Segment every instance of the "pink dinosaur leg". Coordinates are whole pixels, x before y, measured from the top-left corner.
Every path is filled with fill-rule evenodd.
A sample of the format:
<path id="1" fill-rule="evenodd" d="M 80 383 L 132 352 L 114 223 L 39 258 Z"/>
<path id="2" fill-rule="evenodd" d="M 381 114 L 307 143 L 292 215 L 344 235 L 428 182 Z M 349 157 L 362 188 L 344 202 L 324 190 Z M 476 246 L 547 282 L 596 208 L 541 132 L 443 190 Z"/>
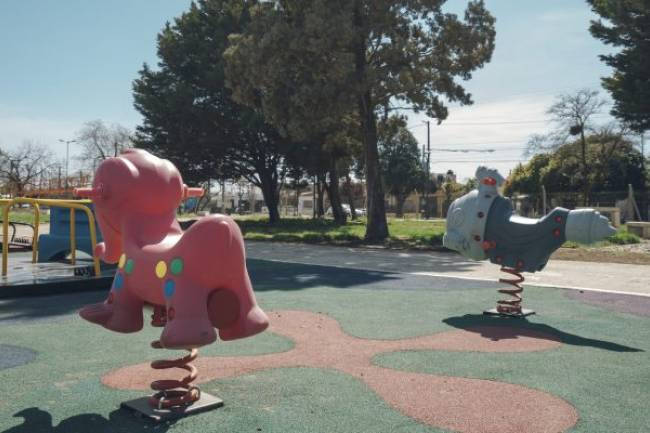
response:
<path id="1" fill-rule="evenodd" d="M 251 283 L 245 269 L 230 287 L 226 287 L 212 291 L 209 296 L 207 306 L 210 319 L 214 327 L 219 329 L 219 335 L 222 340 L 229 340 L 251 336 L 264 331 L 268 326 L 268 317 L 255 303 L 253 298 L 239 297 L 235 293 L 252 293 Z"/>
<path id="2" fill-rule="evenodd" d="M 113 331 L 125 333 L 137 332 L 143 328 L 143 301 L 128 289 L 119 287 L 114 283 L 113 287 L 109 293 L 107 299 L 103 303 L 99 303 L 86 306 L 79 311 L 81 317 L 90 322 L 98 324 Z"/>
<path id="3" fill-rule="evenodd" d="M 201 289 L 192 289 L 174 286 L 166 288 L 167 304 L 167 322 L 160 339 L 161 343 L 165 348 L 182 349 L 188 349 L 200 347 L 214 342 L 217 337 L 216 332 L 208 317 L 206 293 Z"/>
<path id="4" fill-rule="evenodd" d="M 112 331 L 121 332 L 136 332 L 142 329 L 142 299 L 133 293 L 132 289 L 128 287 L 124 287 L 124 275 L 119 271 L 115 276 L 111 290 L 108 294 L 108 298 L 104 302 L 86 306 L 79 311 L 79 315 L 88 321 L 102 326 Z"/>

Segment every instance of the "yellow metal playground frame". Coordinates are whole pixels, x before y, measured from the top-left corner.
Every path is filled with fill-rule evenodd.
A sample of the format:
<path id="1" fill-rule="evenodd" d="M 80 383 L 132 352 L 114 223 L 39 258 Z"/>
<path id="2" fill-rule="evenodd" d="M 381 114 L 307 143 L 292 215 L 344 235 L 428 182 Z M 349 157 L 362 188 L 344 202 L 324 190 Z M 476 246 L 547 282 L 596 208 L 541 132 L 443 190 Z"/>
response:
<path id="1" fill-rule="evenodd" d="M 30 204 L 34 210 L 34 234 L 32 242 L 32 262 L 36 263 L 37 259 L 40 216 L 40 206 L 59 207 L 70 209 L 70 239 L 71 261 L 73 265 L 76 263 L 76 230 L 75 211 L 80 210 L 85 212 L 88 218 L 89 224 L 89 229 L 93 254 L 93 265 L 95 276 L 100 276 L 100 267 L 99 260 L 94 253 L 96 245 L 96 227 L 94 215 L 88 206 L 92 200 L 74 200 L 42 199 L 24 198 L 23 197 L 10 199 L 0 199 L 0 207 L 3 207 L 3 223 L 2 232 L 3 236 L 2 251 L 2 277 L 6 276 L 8 272 L 8 264 L 9 242 L 8 243 L 9 212 L 12 207 L 17 204 Z"/>

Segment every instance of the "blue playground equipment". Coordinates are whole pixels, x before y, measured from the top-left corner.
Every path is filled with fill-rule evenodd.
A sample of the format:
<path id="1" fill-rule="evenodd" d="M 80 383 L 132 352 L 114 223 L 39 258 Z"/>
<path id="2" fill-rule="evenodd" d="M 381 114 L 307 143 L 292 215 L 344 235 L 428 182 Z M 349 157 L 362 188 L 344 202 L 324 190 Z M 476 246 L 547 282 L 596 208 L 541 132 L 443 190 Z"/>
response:
<path id="1" fill-rule="evenodd" d="M 62 260 L 70 253 L 70 210 L 62 207 L 50 207 L 50 234 L 39 235 L 38 248 L 38 262 L 48 262 Z M 81 211 L 75 211 L 75 227 L 76 249 L 92 256 L 93 254 L 90 236 L 89 223 L 87 215 Z M 97 226 L 97 241 L 98 243 L 103 239 Z M 94 212 L 93 206 L 89 205 L 90 209 Z"/>

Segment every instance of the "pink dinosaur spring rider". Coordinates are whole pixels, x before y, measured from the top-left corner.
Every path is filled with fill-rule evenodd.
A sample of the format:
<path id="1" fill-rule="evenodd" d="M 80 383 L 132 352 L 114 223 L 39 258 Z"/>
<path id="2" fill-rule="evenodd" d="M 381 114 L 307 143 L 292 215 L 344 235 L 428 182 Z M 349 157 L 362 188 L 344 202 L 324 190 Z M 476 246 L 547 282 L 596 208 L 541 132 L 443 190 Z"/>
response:
<path id="1" fill-rule="evenodd" d="M 176 220 L 176 210 L 183 199 L 204 194 L 202 188 L 189 188 L 183 183 L 180 173 L 172 163 L 139 149 L 129 149 L 119 156 L 105 160 L 96 172 L 92 188 L 80 188 L 75 191 L 75 195 L 92 199 L 96 209 L 97 219 L 105 241 L 97 245 L 95 254 L 108 263 L 118 263 L 118 268 L 109 294 L 105 302 L 84 307 L 79 313 L 83 318 L 113 331 L 127 333 L 140 331 L 143 326 L 143 307 L 145 303 L 154 306 L 152 326 L 164 326 L 160 341 L 152 343 L 155 347 L 191 350 L 190 355 L 178 361 L 155 361 L 152 368 L 180 367 L 190 372 L 189 376 L 179 381 L 155 381 L 151 387 L 159 393 L 149 399 L 150 405 L 162 410 L 181 412 L 201 397 L 199 389 L 189 384 L 196 378 L 196 369 L 188 363 L 197 356 L 196 348 L 212 343 L 219 337 L 223 340 L 244 338 L 261 332 L 268 327 L 268 317 L 257 305 L 246 268 L 243 238 L 237 224 L 227 216 L 213 215 L 202 218 L 184 232 Z"/>

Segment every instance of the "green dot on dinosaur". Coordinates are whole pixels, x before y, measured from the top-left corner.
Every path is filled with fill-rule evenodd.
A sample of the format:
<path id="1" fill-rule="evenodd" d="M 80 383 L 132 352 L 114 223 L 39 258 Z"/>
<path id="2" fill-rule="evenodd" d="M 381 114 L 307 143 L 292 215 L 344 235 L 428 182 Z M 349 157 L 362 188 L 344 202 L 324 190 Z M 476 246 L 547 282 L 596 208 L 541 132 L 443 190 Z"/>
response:
<path id="1" fill-rule="evenodd" d="M 170 266 L 170 270 L 172 274 L 177 275 L 181 273 L 183 269 L 183 260 L 180 258 L 176 258 L 171 261 Z"/>
<path id="2" fill-rule="evenodd" d="M 133 272 L 134 266 L 134 262 L 132 259 L 128 259 L 125 265 L 125 271 L 127 274 L 131 274 Z"/>

